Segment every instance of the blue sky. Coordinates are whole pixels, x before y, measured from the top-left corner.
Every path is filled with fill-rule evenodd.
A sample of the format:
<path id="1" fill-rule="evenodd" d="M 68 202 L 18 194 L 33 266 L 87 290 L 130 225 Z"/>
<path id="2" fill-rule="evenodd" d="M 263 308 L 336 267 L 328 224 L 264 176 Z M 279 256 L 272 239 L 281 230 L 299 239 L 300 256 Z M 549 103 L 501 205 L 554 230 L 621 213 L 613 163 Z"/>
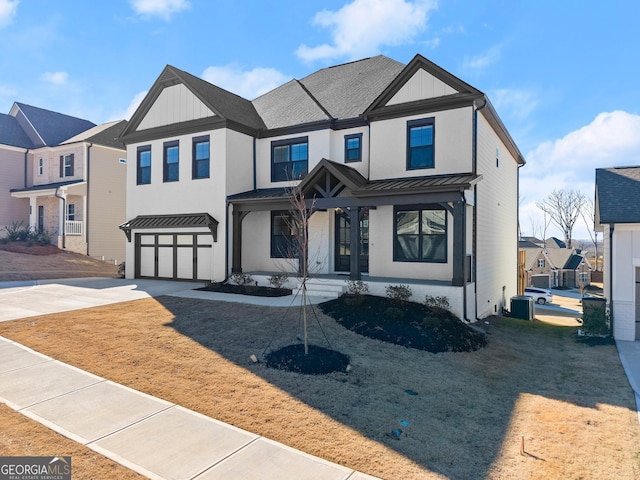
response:
<path id="1" fill-rule="evenodd" d="M 521 225 L 523 233 L 542 236 L 544 219 L 534 201 L 543 199 L 554 189 L 576 189 L 593 199 L 595 168 L 640 164 L 640 4 L 632 0 L 591 1 L 433 0 L 96 0 L 0 0 L 0 112 L 8 113 L 14 100 L 101 123 L 128 117 L 168 63 L 250 99 L 292 78 L 301 78 L 322 67 L 382 54 L 407 64 L 418 52 L 487 94 L 528 162 L 521 170 Z M 580 221 L 574 229 L 574 238 L 588 238 L 587 227 Z M 545 236 L 561 236 L 560 231 L 550 224 Z"/>

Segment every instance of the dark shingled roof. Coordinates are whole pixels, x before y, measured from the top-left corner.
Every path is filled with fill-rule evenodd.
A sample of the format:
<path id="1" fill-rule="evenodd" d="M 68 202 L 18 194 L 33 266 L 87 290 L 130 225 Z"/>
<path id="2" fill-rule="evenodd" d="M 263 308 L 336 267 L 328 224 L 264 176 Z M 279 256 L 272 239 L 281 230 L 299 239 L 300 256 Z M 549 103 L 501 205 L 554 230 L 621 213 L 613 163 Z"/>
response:
<path id="1" fill-rule="evenodd" d="M 1 144 L 24 148 L 35 148 L 34 144 L 19 124 L 16 118 L 10 115 L 0 114 L 0 144 Z"/>
<path id="2" fill-rule="evenodd" d="M 125 150 L 126 148 L 124 144 L 118 139 L 129 122 L 123 120 L 110 127 L 86 139 L 87 142 L 109 147 Z"/>
<path id="3" fill-rule="evenodd" d="M 319 70 L 298 81 L 294 80 L 255 99 L 253 103 L 269 129 L 279 128 L 332 119 L 340 120 L 358 118 L 376 99 L 404 68 L 403 64 L 384 56 L 378 56 Z"/>
<path id="4" fill-rule="evenodd" d="M 596 192 L 597 209 L 599 213 L 599 222 L 604 224 L 625 223 L 640 223 L 640 167 L 616 167 L 614 168 L 604 168 L 596 169 L 596 180 L 595 184 Z"/>
<path id="5" fill-rule="evenodd" d="M 74 136 L 95 126 L 92 122 L 67 115 L 16 102 L 16 104 L 23 113 L 33 127 L 43 140 L 47 146 L 54 146 Z"/>

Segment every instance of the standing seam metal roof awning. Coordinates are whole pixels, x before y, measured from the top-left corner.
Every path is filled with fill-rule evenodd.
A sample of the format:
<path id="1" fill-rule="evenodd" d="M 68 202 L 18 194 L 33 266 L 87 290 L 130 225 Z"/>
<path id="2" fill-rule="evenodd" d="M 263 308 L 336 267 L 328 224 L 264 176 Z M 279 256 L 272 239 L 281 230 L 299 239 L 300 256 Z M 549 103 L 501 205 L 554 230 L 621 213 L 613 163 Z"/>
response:
<path id="1" fill-rule="evenodd" d="M 207 213 L 201 213 L 197 214 L 154 215 L 140 215 L 118 227 L 124 232 L 127 237 L 128 241 L 131 241 L 131 230 L 136 229 L 178 228 L 209 228 L 213 236 L 214 242 L 217 242 L 217 233 L 218 221 Z"/>

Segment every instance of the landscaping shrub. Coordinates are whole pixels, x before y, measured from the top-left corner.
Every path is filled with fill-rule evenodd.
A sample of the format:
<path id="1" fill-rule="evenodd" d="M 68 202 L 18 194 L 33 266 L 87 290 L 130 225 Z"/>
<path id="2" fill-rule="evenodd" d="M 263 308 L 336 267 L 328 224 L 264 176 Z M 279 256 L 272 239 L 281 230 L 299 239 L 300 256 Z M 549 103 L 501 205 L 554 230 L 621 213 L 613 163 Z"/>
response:
<path id="1" fill-rule="evenodd" d="M 243 286 L 248 286 L 253 284 L 255 282 L 250 274 L 238 273 L 233 273 L 230 278 L 232 282 L 236 285 Z"/>
<path id="2" fill-rule="evenodd" d="M 353 296 L 361 296 L 367 294 L 369 291 L 368 285 L 361 280 L 350 280 L 346 282 L 347 294 Z"/>
<path id="3" fill-rule="evenodd" d="M 407 285 L 401 284 L 399 285 L 388 285 L 385 290 L 388 298 L 395 301 L 407 301 L 412 295 L 412 289 Z"/>
<path id="4" fill-rule="evenodd" d="M 427 294 L 425 298 L 425 302 L 424 302 L 426 306 L 440 308 L 446 310 L 450 310 L 450 304 L 448 298 L 445 296 L 432 296 Z"/>
<path id="5" fill-rule="evenodd" d="M 583 306 L 583 318 L 582 329 L 585 335 L 596 336 L 606 336 L 610 334 L 610 322 L 611 320 L 610 315 L 606 309 L 599 306 L 587 304 Z"/>
<path id="6" fill-rule="evenodd" d="M 7 233 L 7 238 L 9 242 L 18 241 L 25 241 L 29 236 L 30 231 L 29 227 L 24 227 L 22 222 L 14 221 L 10 226 L 6 226 L 5 229 Z"/>
<path id="7" fill-rule="evenodd" d="M 269 277 L 268 281 L 270 285 L 271 285 L 275 288 L 283 288 L 288 279 L 288 275 L 282 273 L 280 274 L 275 274 Z"/>

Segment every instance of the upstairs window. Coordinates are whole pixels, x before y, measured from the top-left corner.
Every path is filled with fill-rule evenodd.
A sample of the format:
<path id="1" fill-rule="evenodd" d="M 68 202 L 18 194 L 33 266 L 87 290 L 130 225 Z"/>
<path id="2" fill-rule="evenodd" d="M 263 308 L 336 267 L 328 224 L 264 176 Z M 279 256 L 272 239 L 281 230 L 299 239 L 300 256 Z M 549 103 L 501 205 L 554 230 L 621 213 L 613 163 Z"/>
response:
<path id="1" fill-rule="evenodd" d="M 71 155 L 66 155 L 60 156 L 60 177 L 70 177 L 74 175 L 74 154 L 69 154 Z"/>
<path id="2" fill-rule="evenodd" d="M 210 150 L 209 135 L 193 138 L 192 161 L 192 179 L 209 178 L 210 174 Z"/>
<path id="3" fill-rule="evenodd" d="M 545 260 L 543 259 L 538 259 L 538 268 L 544 268 L 545 266 Z"/>
<path id="4" fill-rule="evenodd" d="M 179 180 L 179 141 L 171 141 L 169 142 L 165 142 L 163 146 L 163 182 L 173 182 Z"/>
<path id="5" fill-rule="evenodd" d="M 407 209 L 396 209 L 395 214 L 394 239 L 394 261 L 411 262 L 438 262 L 443 263 L 447 261 L 447 230 L 446 211 L 442 209 L 424 208 L 409 208 Z"/>
<path id="6" fill-rule="evenodd" d="M 308 136 L 298 138 L 271 142 L 271 181 L 276 182 L 293 180 L 297 180 L 305 176 L 308 171 Z"/>
<path id="7" fill-rule="evenodd" d="M 354 162 L 360 162 L 362 159 L 362 134 L 354 134 L 350 135 L 345 135 L 345 163 Z"/>
<path id="8" fill-rule="evenodd" d="M 40 158 L 38 162 L 38 175 L 43 175 L 44 173 L 44 162 L 43 158 Z"/>
<path id="9" fill-rule="evenodd" d="M 435 118 L 429 118 L 425 119 L 407 121 L 407 170 L 434 168 L 435 164 L 434 146 L 435 132 Z"/>
<path id="10" fill-rule="evenodd" d="M 137 185 L 150 184 L 151 182 L 151 146 L 142 146 L 137 148 Z"/>

